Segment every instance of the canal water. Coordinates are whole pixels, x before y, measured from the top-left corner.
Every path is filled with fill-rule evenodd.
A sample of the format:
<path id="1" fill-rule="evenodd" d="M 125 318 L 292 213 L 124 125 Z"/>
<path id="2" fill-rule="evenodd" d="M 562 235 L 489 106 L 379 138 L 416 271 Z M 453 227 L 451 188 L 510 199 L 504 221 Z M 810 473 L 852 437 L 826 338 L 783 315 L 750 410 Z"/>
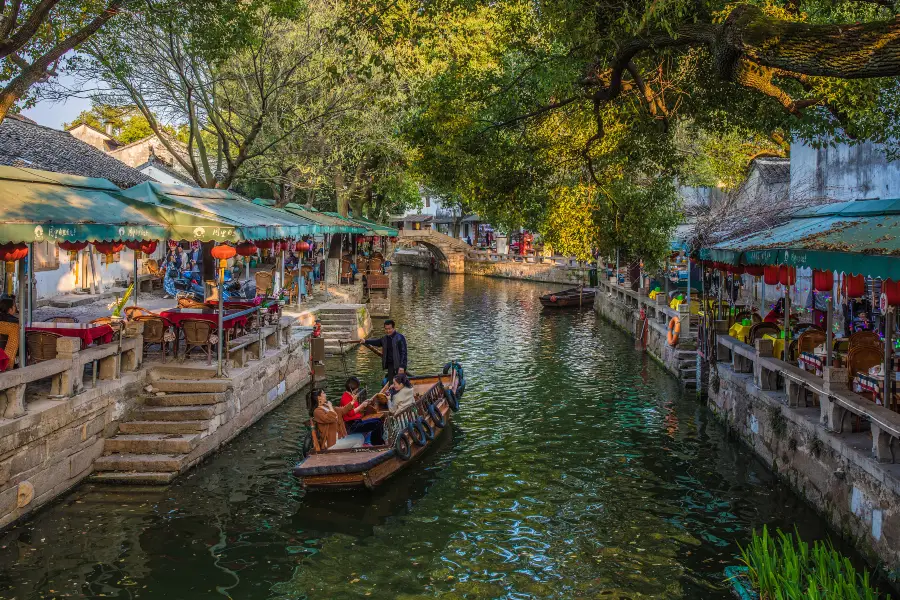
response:
<path id="1" fill-rule="evenodd" d="M 303 395 L 292 397 L 209 460 L 168 487 L 141 489 L 84 485 L 24 523 L 0 535 L 0 598 L 290 599 L 549 598 L 730 598 L 722 573 L 757 526 L 796 528 L 807 541 L 828 535 L 824 525 L 805 504 L 781 485 L 692 398 L 684 395 L 671 377 L 636 349 L 629 338 L 588 311 L 542 312 L 538 296 L 551 286 L 475 277 L 430 275 L 421 270 L 395 270 L 391 303 L 398 327 L 409 339 L 411 371 L 431 373 L 453 357 L 465 364 L 468 388 L 450 432 L 430 455 L 375 493 L 305 493 L 289 471 L 299 459 L 308 416 Z M 372 390 L 379 383 L 378 358 L 362 349 L 345 360 L 348 371 L 362 374 Z M 344 363 L 330 358 L 327 391 L 334 400 L 342 387 Z"/>

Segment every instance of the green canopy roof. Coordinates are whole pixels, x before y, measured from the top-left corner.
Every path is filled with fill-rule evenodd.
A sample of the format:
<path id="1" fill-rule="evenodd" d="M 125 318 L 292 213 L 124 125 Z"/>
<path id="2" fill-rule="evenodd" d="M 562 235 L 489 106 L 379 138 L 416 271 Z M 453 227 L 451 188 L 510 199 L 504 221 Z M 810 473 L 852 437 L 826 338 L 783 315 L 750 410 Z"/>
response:
<path id="1" fill-rule="evenodd" d="M 363 235 L 372 236 L 396 236 L 400 234 L 397 229 L 384 225 L 375 222 L 361 217 L 342 217 L 337 213 L 327 212 L 323 214 L 335 217 L 342 218 L 363 228 Z"/>
<path id="2" fill-rule="evenodd" d="M 168 232 L 165 225 L 144 212 L 129 206 L 118 187 L 106 179 L 84 177 L 10 166 L 0 166 L 0 243 L 124 240 L 165 239 Z"/>
<path id="3" fill-rule="evenodd" d="M 336 213 L 331 213 L 321 212 L 314 209 L 302 206 L 295 203 L 289 203 L 285 206 L 285 210 L 291 213 L 314 221 L 327 230 L 323 233 L 364 233 L 368 230 L 349 219 L 342 217 Z"/>
<path id="4" fill-rule="evenodd" d="M 251 240 L 297 238 L 319 232 L 320 228 L 315 222 L 284 211 L 254 203 L 232 192 L 225 190 L 197 188 L 186 186 L 148 182 L 129 189 L 131 197 L 162 207 L 175 209 L 199 219 L 215 219 L 225 229 L 234 228 L 241 239 Z M 213 236 L 213 239 L 230 239 L 230 232 L 203 231 L 200 235 Z M 188 223 L 184 225 L 199 230 L 208 228 L 203 224 Z M 196 234 L 191 239 L 199 239 Z"/>
<path id="5" fill-rule="evenodd" d="M 737 264 L 786 264 L 840 272 L 895 279 L 900 279 L 900 199 L 843 202 L 797 211 L 789 222 L 771 229 L 717 244 L 700 252 L 701 259 Z"/>

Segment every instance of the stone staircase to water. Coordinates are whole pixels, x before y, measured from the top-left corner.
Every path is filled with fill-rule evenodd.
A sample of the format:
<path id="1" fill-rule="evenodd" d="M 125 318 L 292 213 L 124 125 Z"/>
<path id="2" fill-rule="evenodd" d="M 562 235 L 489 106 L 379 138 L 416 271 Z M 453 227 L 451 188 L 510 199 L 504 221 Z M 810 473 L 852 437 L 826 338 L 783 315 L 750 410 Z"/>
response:
<path id="1" fill-rule="evenodd" d="M 105 441 L 104 455 L 96 460 L 92 480 L 98 482 L 137 484 L 167 484 L 196 459 L 193 453 L 203 438 L 213 432 L 221 422 L 226 409 L 226 396 L 232 384 L 229 379 L 215 379 L 215 368 L 198 367 L 161 366 L 150 370 L 152 390 L 130 419 L 120 423 L 117 434 Z"/>
<path id="2" fill-rule="evenodd" d="M 695 390 L 697 387 L 697 350 L 676 349 L 675 352 L 675 358 L 677 362 L 679 370 L 679 379 L 685 388 Z"/>
<path id="3" fill-rule="evenodd" d="M 350 349 L 346 344 L 342 349 L 339 341 L 348 341 L 357 339 L 358 333 L 358 321 L 357 310 L 361 305 L 338 305 L 330 307 L 323 307 L 316 311 L 316 317 L 320 320 L 322 327 L 322 337 L 325 341 L 325 351 L 327 355 L 338 355 Z"/>

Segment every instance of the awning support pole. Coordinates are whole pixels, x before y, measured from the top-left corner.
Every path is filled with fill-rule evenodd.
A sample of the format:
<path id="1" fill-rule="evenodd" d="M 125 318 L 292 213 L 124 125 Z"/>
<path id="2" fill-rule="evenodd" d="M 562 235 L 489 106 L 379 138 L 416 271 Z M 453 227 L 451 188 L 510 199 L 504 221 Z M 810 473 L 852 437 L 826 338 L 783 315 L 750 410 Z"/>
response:
<path id="1" fill-rule="evenodd" d="M 892 386 L 893 380 L 893 367 L 892 363 L 893 345 L 892 341 L 893 325 L 893 307 L 889 306 L 883 316 L 884 326 L 884 357 L 883 366 L 884 380 L 883 405 L 887 408 L 892 408 L 893 402 Z"/>
<path id="2" fill-rule="evenodd" d="M 784 285 L 784 328 L 783 332 L 784 346 L 784 353 L 782 359 L 787 361 L 788 357 L 790 340 L 790 314 L 791 310 L 790 287 L 789 285 Z"/>
<path id="3" fill-rule="evenodd" d="M 283 292 L 285 287 L 285 249 L 282 243 L 281 251 L 279 271 L 280 280 L 280 284 Z"/>
<path id="4" fill-rule="evenodd" d="M 616 269 L 614 281 L 615 281 L 615 285 L 619 286 L 619 277 L 620 261 L 619 250 L 617 247 L 616 252 Z"/>
<path id="5" fill-rule="evenodd" d="M 34 279 L 33 271 L 34 255 L 34 244 L 32 241 L 29 245 L 29 252 L 27 258 L 27 276 L 28 294 L 27 292 L 28 300 L 28 324 L 30 325 L 33 321 L 34 289 L 33 281 Z"/>
<path id="6" fill-rule="evenodd" d="M 133 306 L 138 306 L 139 281 L 138 280 L 138 264 L 137 251 L 132 250 L 133 258 L 133 286 L 134 284 L 132 299 L 133 297 Z"/>
<path id="7" fill-rule="evenodd" d="M 690 259 L 688 256 L 687 261 L 687 295 L 686 297 L 688 309 L 688 313 L 690 314 L 691 304 L 691 266 Z"/>
<path id="8" fill-rule="evenodd" d="M 218 332 L 217 355 L 217 377 L 223 377 L 223 344 L 225 343 L 223 322 L 224 302 L 224 269 L 218 268 Z"/>
<path id="9" fill-rule="evenodd" d="M 26 364 L 26 327 L 24 311 L 22 309 L 25 296 L 25 291 L 26 267 L 23 259 L 18 261 L 18 296 L 17 301 L 19 309 L 19 366 L 23 368 Z"/>
<path id="10" fill-rule="evenodd" d="M 831 295 L 826 296 L 826 366 L 831 367 L 833 363 L 833 299 Z"/>

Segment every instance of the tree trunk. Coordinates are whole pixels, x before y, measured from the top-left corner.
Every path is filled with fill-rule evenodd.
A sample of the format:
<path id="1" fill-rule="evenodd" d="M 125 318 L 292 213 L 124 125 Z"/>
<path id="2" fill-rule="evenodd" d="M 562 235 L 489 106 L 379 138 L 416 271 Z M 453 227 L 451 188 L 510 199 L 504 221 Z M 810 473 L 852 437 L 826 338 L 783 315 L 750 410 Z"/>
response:
<path id="1" fill-rule="evenodd" d="M 343 174 L 338 168 L 334 174 L 333 179 L 334 187 L 337 203 L 337 212 L 342 216 L 347 217 L 349 214 L 349 195 L 346 189 Z"/>

